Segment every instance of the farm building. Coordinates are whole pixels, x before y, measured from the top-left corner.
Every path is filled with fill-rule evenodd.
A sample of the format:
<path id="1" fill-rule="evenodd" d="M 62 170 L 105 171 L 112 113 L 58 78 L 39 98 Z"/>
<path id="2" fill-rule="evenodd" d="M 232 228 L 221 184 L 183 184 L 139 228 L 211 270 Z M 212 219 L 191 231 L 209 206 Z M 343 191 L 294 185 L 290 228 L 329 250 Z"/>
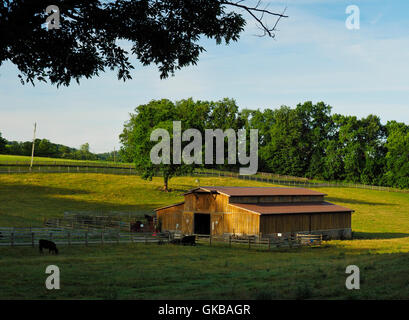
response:
<path id="1" fill-rule="evenodd" d="M 184 202 L 178 203 L 161 208 L 155 209 L 162 231 L 179 231 L 185 234 L 202 234 L 221 235 L 226 234 L 263 236 L 280 233 L 284 235 L 297 232 L 302 233 L 322 234 L 333 239 L 351 237 L 351 214 L 353 210 L 324 201 L 325 194 L 304 188 L 258 187 L 200 187 L 191 190 L 184 194 Z"/>

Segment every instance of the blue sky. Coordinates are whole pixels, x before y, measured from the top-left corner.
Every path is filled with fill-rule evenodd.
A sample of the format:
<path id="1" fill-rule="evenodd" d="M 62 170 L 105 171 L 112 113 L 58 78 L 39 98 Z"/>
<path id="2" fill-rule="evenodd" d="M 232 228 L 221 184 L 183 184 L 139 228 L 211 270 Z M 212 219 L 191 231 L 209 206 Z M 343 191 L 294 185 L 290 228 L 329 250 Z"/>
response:
<path id="1" fill-rule="evenodd" d="M 116 74 L 109 72 L 90 80 L 82 80 L 80 86 L 74 83 L 69 87 L 56 88 L 48 84 L 21 85 L 17 77 L 18 72 L 12 64 L 6 63 L 0 67 L 0 132 L 9 140 L 30 140 L 32 136 L 32 123 L 38 122 L 38 138 L 46 138 L 54 142 L 76 147 L 88 141 L 93 152 L 104 152 L 119 148 L 118 136 L 122 130 L 123 124 L 136 106 L 154 99 L 167 98 L 174 100 L 192 97 L 203 100 L 217 100 L 226 97 L 235 98 L 240 108 L 274 108 L 284 105 L 294 107 L 297 103 L 309 100 L 325 102 L 333 106 L 333 112 L 361 117 L 372 113 L 380 116 L 382 121 L 395 120 L 409 123 L 409 66 L 408 62 L 409 42 L 409 0 L 363 0 L 359 1 L 303 0 L 270 1 L 270 9 L 278 11 L 287 6 L 288 19 L 282 20 L 275 40 L 253 36 L 259 32 L 250 18 L 247 27 L 239 42 L 226 46 L 218 46 L 212 41 L 204 39 L 202 42 L 207 51 L 202 55 L 197 66 L 189 67 L 177 72 L 175 76 L 161 81 L 156 66 L 143 67 L 137 64 L 132 80 L 124 83 L 116 79 Z M 347 5 L 359 5 L 361 17 L 361 30 L 348 30 L 345 26 Z"/>

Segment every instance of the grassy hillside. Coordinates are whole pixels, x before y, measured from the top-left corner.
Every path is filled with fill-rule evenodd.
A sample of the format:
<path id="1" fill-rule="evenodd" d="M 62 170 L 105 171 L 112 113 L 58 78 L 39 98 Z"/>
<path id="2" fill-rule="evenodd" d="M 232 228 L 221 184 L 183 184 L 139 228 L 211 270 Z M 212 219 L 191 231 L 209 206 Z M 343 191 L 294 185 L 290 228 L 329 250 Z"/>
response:
<path id="1" fill-rule="evenodd" d="M 77 160 L 57 158 L 39 157 L 34 157 L 34 163 L 48 163 L 52 164 L 71 163 L 86 165 L 87 164 L 102 164 L 106 165 L 110 164 L 112 165 L 114 164 L 118 166 L 122 165 L 123 166 L 128 166 L 132 164 L 116 163 L 108 161 L 97 160 L 99 161 Z M 1 153 L 0 158 L 0 164 L 9 163 L 22 163 L 26 164 L 31 162 L 31 156 L 6 155 L 2 155 Z"/>
<path id="2" fill-rule="evenodd" d="M 0 298 L 218 298 L 234 299 L 279 298 L 328 298 L 332 299 L 347 298 L 409 298 L 409 276 L 407 269 L 409 262 L 409 196 L 405 194 L 346 188 L 319 188 L 328 195 L 328 200 L 355 209 L 352 218 L 352 226 L 356 239 L 349 241 L 332 241 L 322 248 L 308 248 L 269 252 L 232 248 L 200 246 L 195 248 L 151 245 L 121 245 L 61 247 L 59 256 L 40 256 L 35 248 L 0 248 Z M 176 202 L 183 199 L 182 192 L 197 185 L 194 177 L 175 178 L 171 180 L 172 192 L 166 193 L 159 191 L 163 181 L 156 177 L 151 183 L 134 176 L 84 174 L 42 174 L 0 175 L 0 226 L 18 226 L 41 225 L 43 217 L 62 216 L 64 211 L 86 210 L 99 211 L 149 211 L 156 207 Z M 45 266 L 53 263 L 60 267 L 62 276 L 62 290 L 47 293 L 44 287 Z M 359 265 L 361 272 L 361 290 L 351 291 L 345 289 L 345 267 L 350 264 Z M 201 185 L 259 186 L 270 186 L 269 184 L 228 178 L 200 178 Z"/>

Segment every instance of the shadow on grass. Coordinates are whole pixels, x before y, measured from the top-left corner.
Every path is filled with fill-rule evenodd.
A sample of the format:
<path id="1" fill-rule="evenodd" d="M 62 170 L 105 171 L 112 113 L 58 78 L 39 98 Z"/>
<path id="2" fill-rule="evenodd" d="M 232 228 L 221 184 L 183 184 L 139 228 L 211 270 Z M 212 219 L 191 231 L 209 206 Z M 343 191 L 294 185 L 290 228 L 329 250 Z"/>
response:
<path id="1" fill-rule="evenodd" d="M 407 233 L 387 233 L 389 232 L 384 233 L 380 233 L 360 232 L 355 232 L 354 230 L 353 235 L 353 239 L 389 239 L 402 238 L 409 237 L 409 234 Z"/>
<path id="2" fill-rule="evenodd" d="M 62 217 L 64 212 L 93 213 L 129 213 L 141 215 L 153 213 L 153 209 L 158 207 L 158 204 L 154 203 L 132 204 L 115 202 L 115 198 L 109 200 L 98 198 L 92 198 L 92 191 L 83 190 L 75 188 L 68 188 L 15 184 L 1 184 L 0 187 L 0 226 L 13 226 L 17 227 L 42 225 L 44 218 L 58 217 Z M 87 199 L 78 199 L 78 195 L 87 197 Z M 4 206 L 2 206 L 2 201 L 5 201 Z"/>
<path id="3" fill-rule="evenodd" d="M 370 202 L 361 200 L 357 200 L 345 198 L 330 197 L 326 197 L 325 200 L 331 202 L 336 202 L 346 204 L 356 204 L 363 205 L 390 206 L 395 206 L 396 204 L 387 203 L 377 202 Z"/>

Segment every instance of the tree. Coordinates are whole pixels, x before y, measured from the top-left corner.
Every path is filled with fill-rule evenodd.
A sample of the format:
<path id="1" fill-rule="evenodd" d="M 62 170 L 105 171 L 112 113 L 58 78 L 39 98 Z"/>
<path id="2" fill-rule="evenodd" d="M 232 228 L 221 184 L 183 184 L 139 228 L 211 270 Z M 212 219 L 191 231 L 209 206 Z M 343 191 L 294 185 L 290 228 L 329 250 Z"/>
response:
<path id="1" fill-rule="evenodd" d="M 327 105 L 323 102 L 321 102 L 314 104 L 310 101 L 297 105 L 296 110 L 302 122 L 302 130 L 303 150 L 299 150 L 304 154 L 305 168 L 305 174 L 308 178 L 319 177 L 323 177 L 323 169 L 325 160 L 325 150 L 331 138 L 331 133 L 333 128 L 333 124 L 331 116 L 331 106 Z"/>
<path id="2" fill-rule="evenodd" d="M 305 161 L 304 142 L 302 134 L 302 119 L 295 109 L 292 109 L 286 106 L 283 106 L 273 111 L 273 117 L 269 133 L 270 140 L 263 150 L 263 155 L 268 155 L 268 157 L 265 161 L 267 165 L 268 171 L 281 174 L 297 176 L 303 176 L 305 172 L 306 163 Z"/>
<path id="3" fill-rule="evenodd" d="M 399 123 L 395 121 L 389 121 L 386 126 L 387 134 L 387 139 L 386 146 L 387 150 L 386 159 L 386 166 L 387 170 L 385 174 L 384 181 L 385 184 L 390 186 L 402 188 L 409 188 L 409 127 L 403 123 Z"/>
<path id="4" fill-rule="evenodd" d="M 386 152 L 384 146 L 385 134 L 385 130 L 380 121 L 379 117 L 372 115 L 358 120 L 355 116 L 350 116 L 334 115 L 334 122 L 338 129 L 338 152 L 341 156 L 343 160 L 344 176 L 341 178 L 354 182 L 359 182 L 367 184 L 374 184 L 379 183 L 380 178 L 383 176 L 385 164 L 384 159 Z"/>
<path id="5" fill-rule="evenodd" d="M 171 177 L 185 173 L 192 169 L 192 166 L 180 164 L 173 164 L 172 160 L 170 164 L 153 164 L 150 157 L 151 148 L 157 143 L 150 141 L 152 131 L 159 128 L 167 130 L 171 136 L 171 149 L 173 144 L 173 120 L 181 120 L 181 118 L 176 116 L 176 107 L 171 101 L 164 99 L 161 100 L 154 100 L 145 105 L 141 105 L 136 108 L 134 114 L 131 114 L 131 119 L 125 123 L 123 133 L 119 136 L 122 146 L 120 151 L 122 156 L 128 161 L 133 161 L 138 171 L 140 171 L 142 178 L 150 180 L 156 175 L 162 175 L 164 180 L 163 190 L 168 191 L 168 182 Z M 173 150 L 172 148 L 169 153 L 172 154 Z"/>
<path id="6" fill-rule="evenodd" d="M 6 145 L 7 141 L 3 138 L 1 132 L 0 133 L 0 154 L 3 154 L 7 152 Z"/>
<path id="7" fill-rule="evenodd" d="M 57 151 L 56 148 L 55 144 L 52 144 L 49 140 L 45 139 L 43 139 L 39 142 L 38 147 L 36 150 L 36 154 L 37 156 L 48 157 L 53 157 L 55 156 Z"/>
<path id="8" fill-rule="evenodd" d="M 129 121 L 125 123 L 123 133 L 119 136 L 122 146 L 120 151 L 121 155 L 125 161 L 133 161 L 138 171 L 140 171 L 142 178 L 151 180 L 156 175 L 162 176 L 164 180 L 163 190 L 168 190 L 168 183 L 171 177 L 193 172 L 196 167 L 203 165 L 204 154 L 203 149 L 205 145 L 205 129 L 217 129 L 238 128 L 238 108 L 234 100 L 228 99 L 224 99 L 216 102 L 208 101 L 194 101 L 190 99 L 181 100 L 174 103 L 166 99 L 160 100 L 154 100 L 145 105 L 141 105 L 136 108 Z M 167 163 L 154 164 L 150 156 L 151 150 L 158 142 L 150 141 L 151 133 L 156 129 L 165 129 L 169 133 L 170 143 L 170 154 L 173 155 L 173 121 L 181 121 L 181 131 L 189 129 L 197 129 L 201 134 L 202 152 L 200 156 L 202 164 L 198 163 L 187 164 L 181 159 L 181 164 L 176 164 L 173 158 Z M 193 138 L 189 141 L 182 141 L 181 150 L 184 150 L 185 146 L 191 142 Z"/>
<path id="9" fill-rule="evenodd" d="M 158 64 L 161 78 L 165 78 L 180 68 L 197 63 L 200 54 L 205 49 L 197 43 L 203 37 L 215 39 L 217 44 L 237 41 L 246 23 L 242 13 L 238 13 L 236 9 L 244 10 L 254 19 L 265 35 L 273 37 L 280 19 L 287 16 L 282 13 L 277 13 L 260 7 L 260 1 L 256 6 L 246 5 L 246 1 L 200 0 L 107 0 L 56 0 L 51 3 L 59 8 L 61 29 L 47 30 L 43 25 L 48 15 L 45 11 L 50 2 L 43 0 L 3 0 L 0 6 L 0 65 L 9 59 L 21 72 L 20 79 L 22 83 L 49 80 L 52 84 L 68 86 L 72 80 L 78 81 L 84 77 L 89 78 L 97 75 L 107 69 L 116 70 L 119 79 L 126 80 L 131 78 L 131 71 L 134 67 L 130 61 L 130 55 L 134 55 L 143 65 Z M 265 16 L 275 17 L 276 21 L 271 29 L 266 25 Z M 126 44 L 130 44 L 131 50 L 127 49 Z"/>

